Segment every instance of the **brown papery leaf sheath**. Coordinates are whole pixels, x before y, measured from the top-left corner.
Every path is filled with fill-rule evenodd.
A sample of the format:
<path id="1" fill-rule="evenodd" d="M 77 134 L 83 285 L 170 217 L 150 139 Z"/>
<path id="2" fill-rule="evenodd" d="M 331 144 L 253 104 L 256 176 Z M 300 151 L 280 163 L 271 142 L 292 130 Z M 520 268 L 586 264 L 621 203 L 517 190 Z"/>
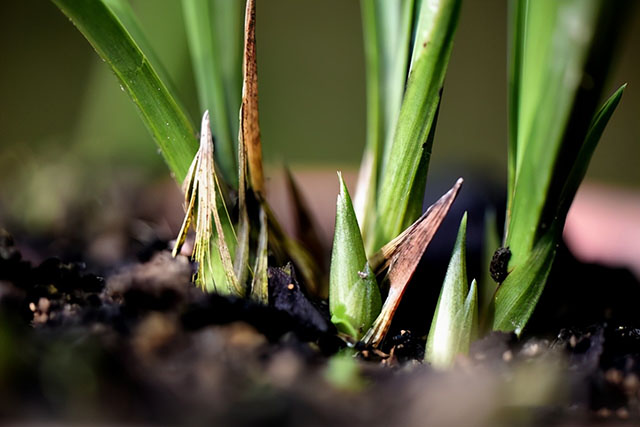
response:
<path id="1" fill-rule="evenodd" d="M 368 260 L 374 271 L 380 272 L 388 267 L 389 292 L 379 315 L 372 326 L 363 339 L 366 346 L 378 347 L 384 338 L 390 326 L 394 314 L 397 309 L 408 284 L 430 242 L 446 216 L 462 185 L 463 179 L 459 178 L 453 187 L 437 201 L 427 209 L 425 213 L 401 234 L 383 247 Z"/>
<path id="2" fill-rule="evenodd" d="M 264 196 L 264 181 L 258 111 L 258 84 L 255 29 L 256 23 L 255 0 L 248 0 L 245 15 L 245 34 L 243 64 L 243 87 L 240 120 L 240 137 L 246 147 L 249 166 L 249 171 L 252 189 L 260 199 Z"/>

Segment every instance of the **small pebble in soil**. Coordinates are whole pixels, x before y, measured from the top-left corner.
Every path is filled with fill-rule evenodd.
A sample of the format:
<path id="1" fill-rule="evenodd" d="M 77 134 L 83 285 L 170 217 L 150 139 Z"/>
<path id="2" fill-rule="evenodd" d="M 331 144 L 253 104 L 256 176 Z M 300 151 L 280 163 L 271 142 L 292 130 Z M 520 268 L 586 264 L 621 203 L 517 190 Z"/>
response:
<path id="1" fill-rule="evenodd" d="M 609 383 L 617 385 L 621 384 L 621 383 L 623 379 L 623 374 L 620 370 L 614 368 L 607 370 L 605 373 L 605 378 Z"/>
<path id="2" fill-rule="evenodd" d="M 616 409 L 616 416 L 621 419 L 628 419 L 629 417 L 629 412 L 627 408 L 623 407 Z"/>
<path id="3" fill-rule="evenodd" d="M 271 380 L 273 384 L 284 388 L 289 387 L 293 384 L 303 371 L 305 367 L 300 356 L 290 349 L 284 349 L 284 350 L 274 355 L 269 362 L 266 369 L 267 375 Z"/>
<path id="4" fill-rule="evenodd" d="M 543 353 L 549 346 L 547 340 L 530 340 L 525 343 L 520 353 L 523 356 L 531 358 L 535 357 Z"/>
<path id="5" fill-rule="evenodd" d="M 624 378 L 623 385 L 626 394 L 631 396 L 635 394 L 638 390 L 639 383 L 640 383 L 637 375 L 633 373 L 630 373 Z"/>
<path id="6" fill-rule="evenodd" d="M 570 339 L 569 340 L 569 344 L 571 348 L 575 348 L 577 344 L 578 341 L 575 335 L 571 335 Z"/>

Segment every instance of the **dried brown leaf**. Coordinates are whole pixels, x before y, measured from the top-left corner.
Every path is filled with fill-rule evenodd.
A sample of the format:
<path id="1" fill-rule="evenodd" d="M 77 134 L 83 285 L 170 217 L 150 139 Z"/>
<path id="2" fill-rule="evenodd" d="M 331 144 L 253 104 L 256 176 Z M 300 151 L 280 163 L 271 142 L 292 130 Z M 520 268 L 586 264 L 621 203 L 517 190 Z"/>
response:
<path id="1" fill-rule="evenodd" d="M 453 187 L 437 201 L 427 209 L 425 213 L 409 227 L 397 237 L 387 244 L 369 259 L 370 266 L 376 271 L 380 272 L 388 267 L 389 291 L 380 314 L 363 339 L 364 343 L 369 346 L 376 347 L 382 342 L 389 328 L 392 319 L 410 280 L 414 273 L 416 268 L 433 237 L 446 216 L 462 185 L 463 179 L 459 178 Z"/>
<path id="2" fill-rule="evenodd" d="M 195 219 L 196 240 L 195 238 L 193 257 L 198 263 L 199 270 L 195 281 L 204 288 L 206 283 L 214 280 L 208 277 L 211 256 L 219 256 L 227 280 L 236 294 L 240 296 L 244 296 L 244 289 L 234 272 L 230 251 L 226 241 L 217 203 L 217 197 L 220 197 L 222 207 L 227 215 L 222 195 L 217 193 L 219 186 L 217 179 L 213 154 L 214 148 L 210 125 L 209 112 L 205 111 L 202 120 L 200 147 L 193 161 L 183 187 L 185 191 L 186 214 L 173 251 L 175 257 L 184 242 L 190 225 Z M 217 239 L 215 247 L 217 254 L 211 254 L 211 240 L 214 235 L 214 226 Z"/>
<path id="3" fill-rule="evenodd" d="M 255 0 L 247 0 L 245 16 L 245 30 L 243 64 L 243 81 L 242 100 L 240 116 L 240 140 L 246 146 L 251 184 L 252 189 L 260 199 L 264 194 L 264 176 L 263 171 L 258 109 L 258 84 L 256 50 L 255 28 L 256 24 Z"/>
<path id="4" fill-rule="evenodd" d="M 195 171 L 198 167 L 200 156 L 200 151 L 198 150 L 191 164 L 188 172 L 182 186 L 185 198 L 185 203 L 184 207 L 185 211 L 185 216 L 179 232 L 171 255 L 175 258 L 180 251 L 186 240 L 189 229 L 191 225 L 192 221 L 196 214 L 195 209 L 196 195 L 197 191 L 194 191 L 195 183 Z"/>

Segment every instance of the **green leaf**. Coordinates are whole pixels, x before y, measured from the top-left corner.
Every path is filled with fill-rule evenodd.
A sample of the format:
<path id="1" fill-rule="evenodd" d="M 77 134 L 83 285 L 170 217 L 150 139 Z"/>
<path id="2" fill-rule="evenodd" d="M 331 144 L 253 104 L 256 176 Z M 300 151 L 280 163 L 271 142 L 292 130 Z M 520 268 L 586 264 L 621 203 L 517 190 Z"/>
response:
<path id="1" fill-rule="evenodd" d="M 505 243 L 513 251 L 510 266 L 515 267 L 526 259 L 538 239 L 553 222 L 560 192 L 576 160 L 593 115 L 611 56 L 611 46 L 604 42 L 613 40 L 612 30 L 605 25 L 610 23 L 611 3 L 601 0 L 569 0 L 561 2 L 542 0 L 538 1 L 524 1 L 516 7 L 516 13 L 524 13 L 524 18 L 515 20 L 522 27 L 516 32 L 519 42 L 513 44 L 521 52 L 513 55 L 520 58 L 520 68 L 513 71 L 510 99 L 517 96 L 518 100 L 512 100 L 511 113 L 518 116 L 510 121 L 518 128 L 510 133 L 516 140 L 510 143 L 510 165 L 516 164 L 508 213 Z"/>
<path id="2" fill-rule="evenodd" d="M 144 122 L 158 145 L 169 167 L 179 182 L 185 178 L 192 159 L 198 147 L 195 135 L 195 130 L 187 115 L 153 66 L 150 58 L 140 47 L 118 17 L 104 0 L 85 1 L 69 0 L 51 0 L 67 16 L 90 43 L 101 57 L 111 68 L 120 82 L 122 88 L 130 97 L 136 105 Z"/>
<path id="3" fill-rule="evenodd" d="M 462 310 L 460 313 L 460 317 L 457 322 L 459 326 L 458 350 L 458 354 L 468 354 L 471 342 L 477 337 L 478 331 L 478 297 L 477 282 L 473 278 Z"/>
<path id="4" fill-rule="evenodd" d="M 340 191 L 337 202 L 334 240 L 331 260 L 329 298 L 329 306 L 333 321 L 340 330 L 358 340 L 367 331 L 380 311 L 381 305 L 381 298 L 375 276 L 372 272 L 367 259 L 356 217 L 348 191 L 340 173 L 338 173 L 340 184 Z"/>
<path id="5" fill-rule="evenodd" d="M 457 354 L 468 352 L 470 342 L 475 333 L 477 321 L 477 287 L 475 279 L 472 283 L 470 291 L 467 284 L 466 261 L 466 238 L 467 214 L 465 213 L 461 221 L 457 237 L 431 325 L 426 345 L 425 360 L 431 363 L 434 367 L 441 368 L 449 367 Z"/>
<path id="6" fill-rule="evenodd" d="M 548 274 L 552 266 L 555 255 L 555 248 L 568 211 L 579 186 L 586 172 L 589 162 L 602 133 L 619 102 L 626 85 L 623 85 L 609 98 L 595 116 L 584 141 L 573 164 L 568 179 L 564 182 L 559 203 L 554 204 L 555 214 L 552 227 L 539 242 L 524 263 L 524 268 L 518 266 L 509 274 L 496 295 L 496 309 L 494 323 L 494 329 L 507 330 L 515 330 L 518 336 L 526 324 L 544 288 Z"/>
<path id="7" fill-rule="evenodd" d="M 495 312 L 493 324 L 493 329 L 501 331 L 514 331 L 517 335 L 521 334 L 539 299 L 552 266 L 556 254 L 557 240 L 556 229 L 550 229 L 538 242 L 526 261 L 513 269 L 498 289 L 495 299 Z"/>
<path id="8" fill-rule="evenodd" d="M 598 0 L 519 0 L 513 9 L 509 98 L 510 105 L 509 188 L 504 245 L 509 247 L 512 254 L 509 265 L 511 272 L 496 294 L 494 328 L 522 331 L 539 298 L 555 256 L 555 247 L 560 238 L 568 210 L 605 126 L 619 101 L 623 88 L 618 90 L 598 113 L 594 115 L 612 57 L 613 49 L 625 8 L 624 4 Z"/>
<path id="9" fill-rule="evenodd" d="M 211 111 L 212 129 L 215 137 L 217 154 L 216 159 L 225 181 L 234 185 L 237 179 L 235 152 L 239 125 L 238 118 L 241 96 L 241 68 L 244 1 L 239 0 L 183 0 L 183 10 L 189 48 L 196 80 L 201 110 Z"/>
<path id="10" fill-rule="evenodd" d="M 508 143 L 509 141 L 507 204 L 507 212 L 511 212 L 512 199 L 515 186 L 518 131 L 518 127 L 521 71 L 522 69 L 525 35 L 526 2 L 513 0 L 508 3 L 509 9 L 509 32 L 511 36 L 508 41 L 509 45 L 508 50 L 509 54 L 508 85 L 508 107 L 509 111 L 508 120 Z"/>
<path id="11" fill-rule="evenodd" d="M 171 94 L 175 94 L 179 93 L 176 89 L 169 75 L 142 29 L 129 0 L 103 0 L 120 21 L 124 27 L 145 55 L 160 78 L 168 88 Z M 181 108 L 185 111 L 183 104 L 179 104 Z M 178 104 L 180 100 L 174 98 Z"/>
<path id="12" fill-rule="evenodd" d="M 581 79 L 591 39 L 595 30 L 596 1 L 571 0 L 567 2 L 543 1 L 524 2 L 526 18 L 522 24 L 522 64 L 519 73 L 518 107 L 516 152 L 509 155 L 515 158 L 515 184 L 505 244 L 512 250 L 511 267 L 519 264 L 527 257 L 535 242 L 534 241 L 553 173 L 553 169 L 560 150 L 563 136 Z"/>
<path id="13" fill-rule="evenodd" d="M 375 218 L 375 203 L 381 166 L 385 152 L 388 154 L 402 101 L 407 77 L 407 70 L 412 31 L 414 0 L 361 0 L 361 5 L 366 66 L 367 118 L 367 138 L 359 175 L 356 195 L 354 199 L 354 208 L 359 221 L 365 242 L 372 238 L 373 225 Z"/>
<path id="14" fill-rule="evenodd" d="M 461 0 L 422 0 L 415 38 L 417 42 L 412 55 L 412 64 L 387 161 L 383 166 L 381 182 L 379 187 L 375 235 L 370 248 L 376 250 L 396 236 L 407 226 L 415 221 L 416 217 L 408 216 L 408 206 L 413 202 L 409 198 L 423 197 L 426 180 L 426 172 L 419 169 L 421 162 L 425 170 L 428 165 L 431 152 L 431 142 L 429 137 L 439 104 L 446 71 L 453 43 L 453 37 L 457 26 Z"/>
<path id="15" fill-rule="evenodd" d="M 590 160 L 604 130 L 619 103 L 627 84 L 624 84 L 608 99 L 594 117 L 587 133 L 587 135 L 577 156 L 568 178 L 564 185 L 560 198 L 556 215 L 560 219 L 564 220 L 566 216 L 580 184 L 585 176 Z"/>

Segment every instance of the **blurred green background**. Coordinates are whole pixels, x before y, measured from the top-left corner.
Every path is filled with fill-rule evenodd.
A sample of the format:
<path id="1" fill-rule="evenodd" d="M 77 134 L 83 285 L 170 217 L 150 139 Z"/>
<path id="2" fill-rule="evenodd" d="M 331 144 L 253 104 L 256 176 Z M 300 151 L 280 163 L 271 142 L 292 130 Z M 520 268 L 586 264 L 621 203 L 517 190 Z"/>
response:
<path id="1" fill-rule="evenodd" d="M 2 65 L 0 72 L 1 111 L 0 118 L 0 222 L 19 222 L 29 227 L 46 227 L 63 216 L 67 206 L 79 197 L 99 197 L 114 182 L 152 179 L 168 174 L 162 160 L 134 108 L 111 73 L 76 29 L 48 0 L 0 1 Z M 276 166 L 288 164 L 298 168 L 356 169 L 364 143 L 365 121 L 364 61 L 358 0 L 263 0 L 257 2 L 261 124 L 266 162 Z M 454 176 L 473 169 L 503 183 L 506 175 L 506 0 L 469 0 L 465 1 L 446 82 L 431 164 L 432 171 L 450 171 Z M 624 82 L 630 83 L 621 103 L 603 137 L 590 168 L 588 179 L 640 188 L 640 60 L 636 49 L 640 44 L 640 8 L 635 8 L 618 51 L 619 57 L 608 85 L 610 92 Z M 145 30 L 194 118 L 200 117 L 183 27 L 180 1 L 176 0 L 133 0 L 133 5 Z"/>

